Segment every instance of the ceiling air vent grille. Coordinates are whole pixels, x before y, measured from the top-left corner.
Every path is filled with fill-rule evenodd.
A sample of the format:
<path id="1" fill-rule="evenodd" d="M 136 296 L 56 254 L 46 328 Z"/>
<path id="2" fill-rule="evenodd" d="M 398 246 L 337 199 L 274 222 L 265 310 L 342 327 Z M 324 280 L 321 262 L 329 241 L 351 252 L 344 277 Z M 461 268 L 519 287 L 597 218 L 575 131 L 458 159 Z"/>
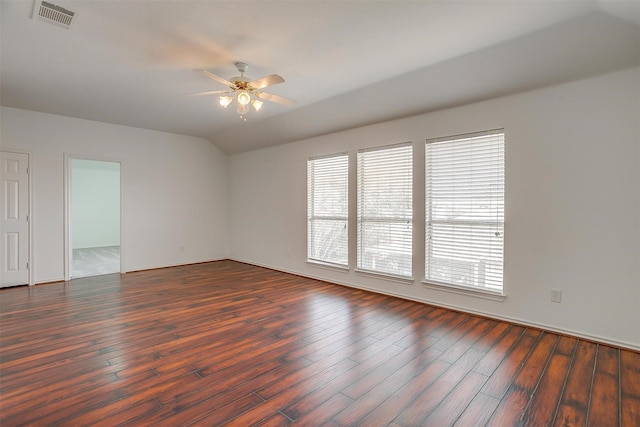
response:
<path id="1" fill-rule="evenodd" d="M 43 21 L 55 24 L 64 28 L 69 29 L 73 16 L 74 17 L 75 13 L 54 4 L 44 1 L 42 1 L 39 8 L 38 15 L 39 19 Z"/>

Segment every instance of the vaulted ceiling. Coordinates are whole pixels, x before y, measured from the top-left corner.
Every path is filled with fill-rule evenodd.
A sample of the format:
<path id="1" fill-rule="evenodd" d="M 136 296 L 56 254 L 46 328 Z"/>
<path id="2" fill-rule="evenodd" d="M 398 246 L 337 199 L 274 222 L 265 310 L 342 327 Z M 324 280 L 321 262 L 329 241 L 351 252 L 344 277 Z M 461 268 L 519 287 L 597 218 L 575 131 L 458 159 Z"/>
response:
<path id="1" fill-rule="evenodd" d="M 33 18 L 34 7 L 40 0 L 1 0 L 0 5 L 0 99 L 1 105 L 117 124 L 203 137 L 232 154 L 359 126 L 537 88 L 640 65 L 640 1 L 521 1 L 171 1 L 51 0 L 56 4 L 76 13 L 68 30 Z M 234 64 L 239 60 L 249 64 L 248 76 L 256 78 L 277 72 L 287 82 L 269 88 L 269 92 L 297 100 L 295 107 L 266 102 L 260 112 L 250 112 L 245 123 L 232 108 L 221 109 L 215 97 L 191 97 L 186 95 L 225 87 L 193 71 L 198 67 L 227 78 L 238 74 Z"/>

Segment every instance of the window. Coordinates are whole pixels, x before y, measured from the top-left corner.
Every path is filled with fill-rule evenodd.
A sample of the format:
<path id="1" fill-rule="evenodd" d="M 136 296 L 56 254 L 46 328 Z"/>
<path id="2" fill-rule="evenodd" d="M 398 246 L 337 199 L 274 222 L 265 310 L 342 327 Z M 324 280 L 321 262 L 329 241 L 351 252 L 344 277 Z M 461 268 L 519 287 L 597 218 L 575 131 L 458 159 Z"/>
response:
<path id="1" fill-rule="evenodd" d="M 432 140 L 426 141 L 425 162 L 426 179 L 425 242 L 425 281 L 502 294 L 503 284 L 504 200 L 504 129 Z"/>
<path id="2" fill-rule="evenodd" d="M 401 144 L 358 151 L 358 167 L 357 266 L 359 270 L 393 275 L 408 278 L 412 277 L 412 146 L 410 142 Z"/>
<path id="3" fill-rule="evenodd" d="M 309 261 L 313 261 L 344 266 L 348 266 L 348 156 L 345 152 L 335 155 L 308 159 L 307 169 L 308 199 L 307 215 L 308 219 L 307 230 L 307 257 Z"/>

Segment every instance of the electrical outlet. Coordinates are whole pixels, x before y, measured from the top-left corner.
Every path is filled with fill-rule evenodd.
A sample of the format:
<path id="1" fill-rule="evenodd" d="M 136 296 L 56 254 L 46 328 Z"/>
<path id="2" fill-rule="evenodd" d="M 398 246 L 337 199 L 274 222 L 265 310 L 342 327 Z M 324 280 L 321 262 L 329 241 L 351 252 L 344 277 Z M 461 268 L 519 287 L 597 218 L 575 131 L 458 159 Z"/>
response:
<path id="1" fill-rule="evenodd" d="M 562 298 L 562 291 L 559 289 L 551 289 L 550 294 L 550 298 L 552 303 L 553 302 L 560 303 Z"/>

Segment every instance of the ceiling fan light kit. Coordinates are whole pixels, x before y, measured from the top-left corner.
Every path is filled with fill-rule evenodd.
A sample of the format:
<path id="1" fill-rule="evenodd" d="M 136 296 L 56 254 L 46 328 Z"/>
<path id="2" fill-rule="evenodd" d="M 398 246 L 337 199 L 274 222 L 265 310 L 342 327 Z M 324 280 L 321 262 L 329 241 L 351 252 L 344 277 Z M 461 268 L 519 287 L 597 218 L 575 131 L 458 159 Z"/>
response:
<path id="1" fill-rule="evenodd" d="M 204 95 L 222 94 L 219 98 L 219 103 L 223 108 L 227 108 L 235 100 L 237 103 L 237 113 L 242 117 L 249 112 L 249 104 L 253 107 L 256 112 L 260 110 L 263 104 L 261 100 L 265 100 L 286 105 L 294 105 L 295 101 L 282 97 L 261 91 L 263 89 L 270 86 L 284 82 L 283 78 L 276 74 L 269 75 L 253 81 L 244 75 L 248 67 L 247 63 L 239 62 L 235 64 L 240 74 L 228 80 L 207 71 L 198 69 L 196 71 L 211 79 L 228 86 L 230 90 L 216 90 L 193 94 L 197 96 Z"/>

